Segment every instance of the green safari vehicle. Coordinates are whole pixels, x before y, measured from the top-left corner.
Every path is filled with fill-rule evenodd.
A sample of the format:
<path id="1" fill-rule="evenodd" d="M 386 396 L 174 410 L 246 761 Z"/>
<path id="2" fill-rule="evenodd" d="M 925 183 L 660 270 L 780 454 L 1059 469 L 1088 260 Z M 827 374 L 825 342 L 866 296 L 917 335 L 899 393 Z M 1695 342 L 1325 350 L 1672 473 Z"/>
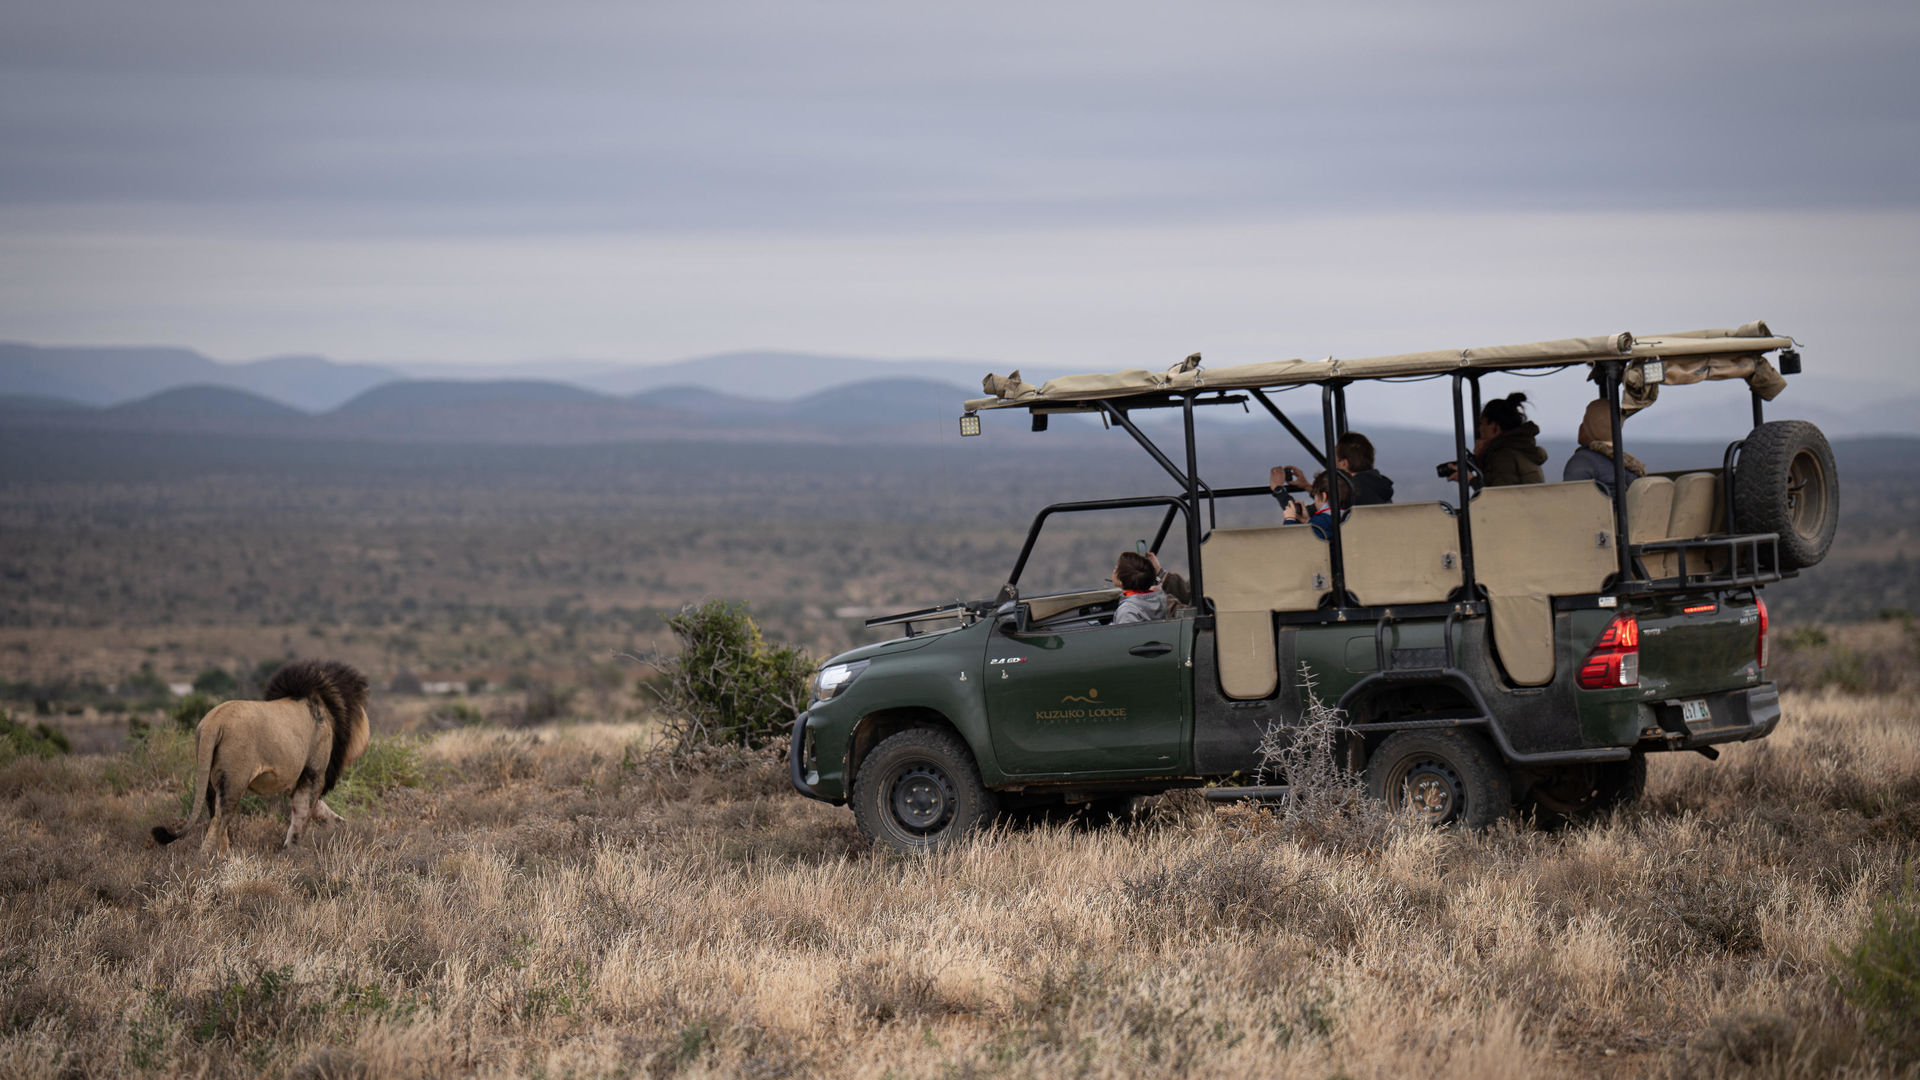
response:
<path id="1" fill-rule="evenodd" d="M 1068 376 L 1035 388 L 1015 376 L 986 378 L 987 397 L 966 403 L 961 434 L 979 434 L 983 413 L 1023 408 L 1041 431 L 1052 414 L 1093 414 L 1132 437 L 1173 481 L 1171 492 L 1048 505 L 1038 512 L 1010 576 L 994 597 L 869 620 L 904 635 L 843 653 L 824 664 L 791 734 L 791 781 L 804 796 L 851 806 L 865 836 L 905 852 L 939 848 L 992 820 L 1001 808 L 1050 804 L 1109 804 L 1178 787 L 1205 787 L 1208 798 L 1276 798 L 1285 788 L 1248 784 L 1260 774 L 1262 740 L 1302 724 L 1307 686 L 1341 711 L 1341 757 L 1386 802 L 1443 823 L 1479 828 L 1519 810 L 1542 820 L 1573 820 L 1635 798 L 1644 786 L 1646 754 L 1686 750 L 1717 758 L 1719 744 L 1766 737 L 1779 722 L 1779 694 L 1768 678 L 1766 585 L 1820 562 L 1833 538 L 1839 481 L 1827 439 L 1806 421 L 1767 421 L 1762 409 L 1802 366 L 1792 340 L 1755 324 L 1639 338 L 1629 334 L 1357 359 L 1286 360 L 1207 370 L 1197 355 L 1168 370 Z M 1340 508 L 1336 483 L 1327 538 L 1300 526 L 1216 527 L 1221 500 L 1272 498 L 1267 486 L 1212 488 L 1197 471 L 1195 412 L 1208 405 L 1258 406 L 1325 468 L 1346 425 L 1346 394 L 1371 380 L 1424 378 L 1451 387 L 1455 484 L 1449 500 Z M 1613 448 L 1622 451 L 1621 418 L 1651 405 L 1662 388 L 1733 378 L 1750 384 L 1753 428 L 1713 465 L 1630 479 L 1624 452 L 1615 452 L 1612 491 L 1594 481 L 1476 488 L 1471 434 L 1484 375 L 1558 371 L 1586 375 L 1609 404 Z M 1059 516 L 1122 509 L 1160 515 L 1152 552 L 1183 528 L 1194 605 L 1169 620 L 1113 624 L 1118 588 L 1022 595 L 1019 582 L 1043 528 Z M 1309 438 L 1269 392 L 1319 386 L 1320 438 Z M 1134 419 L 1145 410 L 1178 410 L 1185 455 L 1167 454 Z"/>

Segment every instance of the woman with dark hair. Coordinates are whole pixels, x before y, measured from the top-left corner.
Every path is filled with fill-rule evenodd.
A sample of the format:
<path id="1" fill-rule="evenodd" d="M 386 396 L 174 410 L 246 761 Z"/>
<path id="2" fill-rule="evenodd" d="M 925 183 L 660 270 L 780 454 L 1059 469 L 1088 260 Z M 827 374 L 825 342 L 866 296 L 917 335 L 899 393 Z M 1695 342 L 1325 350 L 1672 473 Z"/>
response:
<path id="1" fill-rule="evenodd" d="M 1601 397 L 1589 403 L 1577 432 L 1578 447 L 1567 462 L 1563 474 L 1564 481 L 1593 480 L 1611 497 L 1615 481 L 1614 460 L 1616 449 L 1612 441 L 1610 402 Z M 1622 451 L 1619 455 L 1625 466 L 1628 486 L 1646 473 L 1646 468 L 1637 458 Z"/>
<path id="2" fill-rule="evenodd" d="M 1521 392 L 1515 392 L 1504 397 L 1485 402 L 1480 413 L 1473 456 L 1486 487 L 1545 483 L 1545 475 L 1541 467 L 1550 455 L 1536 443 L 1540 432 L 1537 424 L 1527 420 L 1523 406 L 1527 396 Z M 1442 463 L 1440 470 L 1442 476 L 1451 480 L 1454 474 L 1453 463 Z"/>

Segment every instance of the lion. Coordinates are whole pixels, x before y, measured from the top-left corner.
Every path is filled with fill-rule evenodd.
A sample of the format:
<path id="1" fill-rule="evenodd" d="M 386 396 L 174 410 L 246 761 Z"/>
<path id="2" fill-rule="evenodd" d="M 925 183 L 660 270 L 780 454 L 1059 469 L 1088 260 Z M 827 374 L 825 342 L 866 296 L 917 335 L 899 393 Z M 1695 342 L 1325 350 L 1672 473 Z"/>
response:
<path id="1" fill-rule="evenodd" d="M 189 818 L 176 829 L 155 825 L 151 836 L 160 844 L 169 844 L 206 819 L 208 823 L 200 853 L 229 853 L 227 828 L 235 802 L 246 792 L 267 796 L 290 793 L 290 821 L 283 848 L 296 844 L 311 815 L 325 824 L 342 820 L 322 799 L 336 784 L 343 769 L 362 755 L 370 741 L 370 725 L 365 708 L 370 683 L 360 672 L 342 662 L 301 660 L 281 667 L 266 684 L 265 701 L 227 701 L 207 712 L 196 728 L 195 802 Z"/>

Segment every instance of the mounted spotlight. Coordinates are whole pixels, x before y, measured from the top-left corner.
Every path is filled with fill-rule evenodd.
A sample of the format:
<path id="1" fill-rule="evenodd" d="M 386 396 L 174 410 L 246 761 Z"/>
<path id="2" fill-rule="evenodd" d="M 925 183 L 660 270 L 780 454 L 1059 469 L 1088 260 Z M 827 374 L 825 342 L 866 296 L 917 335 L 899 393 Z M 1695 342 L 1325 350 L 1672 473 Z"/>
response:
<path id="1" fill-rule="evenodd" d="M 1664 369 L 1664 360 L 1656 358 L 1643 361 L 1642 368 L 1643 380 L 1646 385 L 1656 385 L 1663 384 L 1665 380 Z"/>
<path id="2" fill-rule="evenodd" d="M 1778 371 L 1784 375 L 1796 375 L 1802 372 L 1802 361 L 1801 354 L 1795 348 L 1789 348 L 1781 351 L 1778 355 Z"/>
<path id="3" fill-rule="evenodd" d="M 978 436 L 982 434 L 981 420 L 975 412 L 970 411 L 963 414 L 959 419 L 960 436 L 965 437 Z"/>
<path id="4" fill-rule="evenodd" d="M 1048 430 L 1049 419 L 1049 415 L 1035 410 L 1031 415 L 1031 431 L 1036 432 L 1043 432 Z"/>

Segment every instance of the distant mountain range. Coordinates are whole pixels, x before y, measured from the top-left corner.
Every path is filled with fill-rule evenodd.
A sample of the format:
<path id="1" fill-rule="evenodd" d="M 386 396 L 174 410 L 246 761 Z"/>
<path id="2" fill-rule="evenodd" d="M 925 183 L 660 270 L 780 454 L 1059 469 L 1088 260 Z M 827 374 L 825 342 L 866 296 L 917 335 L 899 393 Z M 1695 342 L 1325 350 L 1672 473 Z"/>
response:
<path id="1" fill-rule="evenodd" d="M 89 348 L 0 343 L 0 425 L 97 430 L 270 434 L 408 442 L 578 443 L 690 437 L 752 440 L 917 441 L 952 436 L 962 401 L 979 395 L 979 377 L 997 366 L 988 362 L 882 360 L 769 351 L 729 353 L 661 365 L 619 366 L 573 361 L 495 366 L 343 364 L 314 356 L 287 356 L 231 365 L 186 349 L 138 347 Z M 1768 415 L 1813 419 L 1832 437 L 1920 432 L 1920 396 L 1898 386 L 1809 373 Z M 1746 433 L 1746 410 L 1676 391 L 1650 412 L 1660 423 L 1629 428 L 1644 440 L 1731 439 Z M 1364 430 L 1437 428 L 1445 418 L 1404 404 L 1355 423 Z M 1024 417 L 995 418 L 992 426 L 1024 426 Z M 1316 409 L 1295 418 L 1317 425 Z M 1026 373 L 1036 383 L 1050 373 Z"/>
<path id="2" fill-rule="evenodd" d="M 928 379 L 895 378 L 860 382 L 781 402 L 745 398 L 697 387 L 668 387 L 621 398 L 562 383 L 531 380 L 401 380 L 379 384 L 324 412 L 309 413 L 244 390 L 212 384 L 170 388 L 130 402 L 102 407 L 36 394 L 0 394 L 0 423 L 12 429 L 72 432 L 270 436 L 314 440 L 351 440 L 394 443 L 569 444 L 684 439 L 766 442 L 925 442 L 958 435 L 955 421 L 968 389 Z"/>
<path id="3" fill-rule="evenodd" d="M 336 409 L 373 388 L 396 382 L 419 381 L 447 387 L 469 382 L 501 385 L 559 384 L 614 397 L 628 397 L 645 391 L 696 388 L 719 392 L 731 398 L 787 401 L 846 384 L 879 380 L 920 379 L 974 388 L 993 365 L 987 362 L 881 360 L 774 351 L 736 352 L 658 365 L 611 365 L 561 361 L 539 364 L 475 365 L 394 364 L 383 365 L 338 363 L 316 356 L 286 356 L 244 363 L 221 363 L 188 349 L 155 347 L 52 347 L 0 342 L 0 395 L 30 395 L 101 407 L 124 404 L 169 389 L 191 386 L 221 386 L 245 391 L 314 414 Z"/>

